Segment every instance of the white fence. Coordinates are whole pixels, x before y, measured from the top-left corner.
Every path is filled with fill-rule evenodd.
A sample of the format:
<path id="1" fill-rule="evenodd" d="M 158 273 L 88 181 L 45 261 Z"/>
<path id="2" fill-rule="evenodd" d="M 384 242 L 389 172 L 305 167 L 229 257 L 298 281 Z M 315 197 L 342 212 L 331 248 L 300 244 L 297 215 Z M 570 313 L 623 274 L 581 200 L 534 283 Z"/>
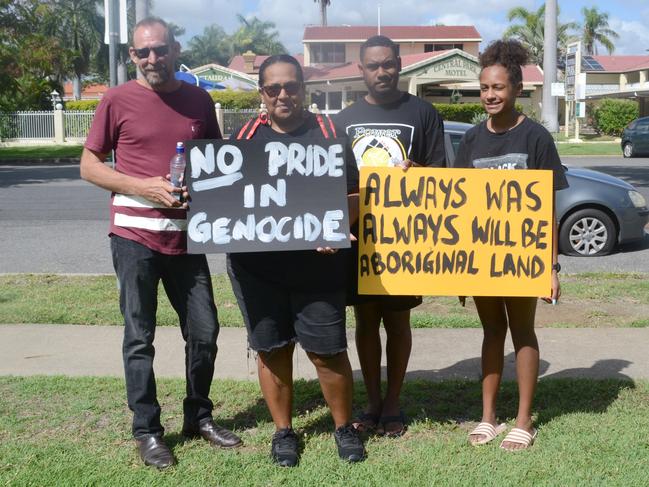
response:
<path id="1" fill-rule="evenodd" d="M 54 112 L 50 111 L 24 111 L 26 112 L 0 113 L 0 139 L 23 139 L 27 140 L 40 139 L 53 139 L 55 134 L 54 127 Z"/>
<path id="2" fill-rule="evenodd" d="M 70 111 L 56 110 L 54 111 L 40 111 L 5 113 L 0 113 L 0 141 L 23 142 L 62 143 L 66 141 L 77 142 L 83 142 L 86 138 L 94 116 L 94 112 L 88 111 Z M 248 120 L 257 116 L 259 109 L 244 109 L 240 110 L 215 108 L 223 136 L 228 136 L 235 130 L 245 124 Z M 334 114 L 339 110 L 324 110 L 320 113 Z"/>
<path id="3" fill-rule="evenodd" d="M 75 140 L 84 141 L 87 136 L 89 130 L 94 116 L 94 112 L 86 111 L 64 111 L 64 120 L 65 140 Z"/>
<path id="4" fill-rule="evenodd" d="M 223 117 L 221 124 L 221 130 L 224 136 L 231 135 L 233 131 L 242 126 L 250 119 L 256 117 L 259 112 L 257 109 L 244 109 L 240 110 L 232 109 L 222 109 Z"/>

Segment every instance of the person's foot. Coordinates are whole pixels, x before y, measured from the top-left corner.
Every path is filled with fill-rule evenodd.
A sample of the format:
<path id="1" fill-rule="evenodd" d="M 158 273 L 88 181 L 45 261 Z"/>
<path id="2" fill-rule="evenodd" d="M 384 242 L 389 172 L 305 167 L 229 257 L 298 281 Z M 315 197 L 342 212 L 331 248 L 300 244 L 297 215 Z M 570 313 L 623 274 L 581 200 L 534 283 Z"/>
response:
<path id="1" fill-rule="evenodd" d="M 293 429 L 291 428 L 285 428 L 279 430 L 274 433 L 272 438 L 271 455 L 272 459 L 280 466 L 285 467 L 292 467 L 297 465 L 299 456 L 298 446 L 298 438 Z"/>
<path id="2" fill-rule="evenodd" d="M 533 426 L 532 420 L 531 419 L 520 421 L 517 420 L 515 426 L 512 431 L 519 432 L 518 437 L 510 431 L 510 432 L 501 443 L 501 448 L 510 451 L 514 451 L 526 449 L 530 447 L 533 444 L 537 434 L 537 430 Z"/>
<path id="3" fill-rule="evenodd" d="M 377 428 L 377 434 L 393 438 L 402 436 L 407 431 L 405 415 L 402 410 L 400 410 L 398 402 L 392 403 L 385 402 L 379 420 L 379 424 Z"/>
<path id="4" fill-rule="evenodd" d="M 209 418 L 200 422 L 198 425 L 191 425 L 187 424 L 183 427 L 182 434 L 189 438 L 201 437 L 210 443 L 212 446 L 222 448 L 236 448 L 243 444 L 241 439 L 233 432 L 216 424 L 213 419 Z"/>
<path id="5" fill-rule="evenodd" d="M 339 456 L 342 460 L 350 462 L 357 462 L 362 461 L 365 457 L 365 449 L 358 431 L 350 424 L 335 429 L 334 436 Z"/>
<path id="6" fill-rule="evenodd" d="M 160 436 L 148 436 L 135 440 L 141 458 L 145 465 L 155 467 L 161 470 L 173 466 L 176 462 L 170 450 Z"/>
<path id="7" fill-rule="evenodd" d="M 379 424 L 379 414 L 365 411 L 364 411 L 359 414 L 352 421 L 352 426 L 360 433 L 370 432 L 374 432 Z"/>

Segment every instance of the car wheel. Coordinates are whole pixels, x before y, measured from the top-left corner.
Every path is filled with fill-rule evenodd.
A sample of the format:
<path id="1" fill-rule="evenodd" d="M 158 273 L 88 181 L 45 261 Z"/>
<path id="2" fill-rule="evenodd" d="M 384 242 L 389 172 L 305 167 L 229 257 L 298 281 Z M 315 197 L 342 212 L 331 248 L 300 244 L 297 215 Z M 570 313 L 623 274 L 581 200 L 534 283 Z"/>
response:
<path id="1" fill-rule="evenodd" d="M 568 216 L 561 226 L 559 234 L 559 245 L 561 252 L 567 255 L 582 256 L 600 256 L 609 254 L 613 249 L 617 240 L 616 226 L 610 216 L 600 210 L 594 209 L 581 209 Z"/>
<path id="2" fill-rule="evenodd" d="M 633 144 L 630 142 L 626 142 L 623 147 L 623 155 L 625 158 L 629 158 L 634 157 L 634 153 Z"/>

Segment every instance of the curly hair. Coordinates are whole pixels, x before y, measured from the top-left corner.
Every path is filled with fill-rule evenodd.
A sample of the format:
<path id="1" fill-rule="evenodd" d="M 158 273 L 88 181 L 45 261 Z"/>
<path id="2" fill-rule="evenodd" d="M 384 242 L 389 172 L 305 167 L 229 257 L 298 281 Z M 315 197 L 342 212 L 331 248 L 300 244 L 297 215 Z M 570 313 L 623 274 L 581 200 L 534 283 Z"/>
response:
<path id="1" fill-rule="evenodd" d="M 479 57 L 480 65 L 482 69 L 495 65 L 501 65 L 507 70 L 509 77 L 511 83 L 516 86 L 522 82 L 522 67 L 528 63 L 529 57 L 529 52 L 519 41 L 511 39 L 505 40 L 498 40 L 491 43 Z"/>

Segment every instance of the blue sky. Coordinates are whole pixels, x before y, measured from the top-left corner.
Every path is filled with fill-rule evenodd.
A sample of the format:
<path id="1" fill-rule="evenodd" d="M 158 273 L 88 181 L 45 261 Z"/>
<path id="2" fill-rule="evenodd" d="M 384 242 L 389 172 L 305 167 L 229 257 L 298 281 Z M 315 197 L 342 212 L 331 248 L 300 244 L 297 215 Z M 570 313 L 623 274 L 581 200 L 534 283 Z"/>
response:
<path id="1" fill-rule="evenodd" d="M 291 53 L 302 52 L 301 39 L 305 25 L 320 23 L 318 5 L 312 0 L 181 0 L 154 0 L 153 13 L 186 28 L 187 34 L 179 40 L 184 44 L 194 35 L 201 33 L 205 26 L 215 23 L 221 25 L 229 33 L 237 27 L 236 13 L 246 16 L 255 15 L 261 19 L 275 22 L 282 41 Z M 507 11 L 516 5 L 535 10 L 545 2 L 538 0 L 383 0 L 381 8 L 382 25 L 430 25 L 440 23 L 447 25 L 475 25 L 485 43 L 499 37 L 509 24 L 506 19 Z M 590 7 L 597 6 L 600 11 L 609 13 L 609 25 L 620 34 L 615 54 L 649 54 L 649 0 L 558 0 L 562 21 L 581 21 L 581 9 L 585 6 Z M 377 0 L 332 0 L 328 12 L 329 25 L 377 25 Z"/>

